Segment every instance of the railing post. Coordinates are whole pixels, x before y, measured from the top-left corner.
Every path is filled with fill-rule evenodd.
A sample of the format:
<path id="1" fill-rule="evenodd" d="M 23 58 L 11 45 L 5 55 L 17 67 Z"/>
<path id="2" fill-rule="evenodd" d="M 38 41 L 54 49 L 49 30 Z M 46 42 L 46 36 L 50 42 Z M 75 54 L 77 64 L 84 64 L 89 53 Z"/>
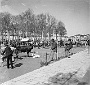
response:
<path id="1" fill-rule="evenodd" d="M 48 65 L 47 58 L 47 51 L 46 54 L 46 65 Z"/>

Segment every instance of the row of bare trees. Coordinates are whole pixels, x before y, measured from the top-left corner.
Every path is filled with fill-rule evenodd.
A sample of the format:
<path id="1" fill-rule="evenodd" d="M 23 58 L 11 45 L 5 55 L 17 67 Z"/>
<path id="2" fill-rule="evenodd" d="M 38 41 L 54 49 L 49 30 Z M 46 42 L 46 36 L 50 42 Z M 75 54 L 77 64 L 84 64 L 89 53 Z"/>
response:
<path id="1" fill-rule="evenodd" d="M 8 13 L 0 13 L 0 31 L 2 36 L 6 35 L 7 32 L 9 36 L 12 35 L 13 35 L 13 38 L 16 34 L 17 35 L 19 39 L 20 36 L 24 37 L 28 37 L 33 36 L 33 37 L 37 36 L 41 36 L 41 38 L 46 37 L 47 37 L 47 34 L 50 40 L 50 37 L 54 34 L 56 34 L 56 38 L 58 33 L 61 37 L 62 36 L 66 35 L 67 32 L 65 26 L 63 22 L 59 21 L 56 20 L 56 18 L 48 14 L 42 14 L 44 13 L 36 15 L 35 15 L 31 9 L 29 9 L 27 10 L 21 14 L 16 16 L 14 16 Z"/>

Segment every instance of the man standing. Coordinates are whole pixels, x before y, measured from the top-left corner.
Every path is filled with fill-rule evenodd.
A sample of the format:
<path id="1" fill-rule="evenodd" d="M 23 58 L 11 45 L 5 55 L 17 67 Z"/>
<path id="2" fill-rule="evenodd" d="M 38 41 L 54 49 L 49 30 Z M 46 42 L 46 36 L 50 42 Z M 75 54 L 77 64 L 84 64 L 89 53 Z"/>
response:
<path id="1" fill-rule="evenodd" d="M 68 57 L 70 52 L 73 47 L 73 43 L 72 43 L 71 39 L 68 39 L 68 42 L 64 45 L 66 45 L 65 48 L 65 56 L 67 56 Z"/>
<path id="2" fill-rule="evenodd" d="M 9 43 L 6 43 L 6 47 L 4 51 L 3 50 L 3 55 L 5 52 L 5 56 L 7 59 L 7 67 L 9 70 L 9 61 L 11 65 L 12 70 L 13 69 L 12 56 L 13 53 L 9 45 L 7 44 Z"/>
<path id="3" fill-rule="evenodd" d="M 51 52 L 52 60 L 55 60 L 53 59 L 57 60 L 57 44 L 53 38 L 51 41 Z"/>
<path id="4" fill-rule="evenodd" d="M 88 54 L 90 54 L 90 39 L 87 40 L 88 50 Z"/>

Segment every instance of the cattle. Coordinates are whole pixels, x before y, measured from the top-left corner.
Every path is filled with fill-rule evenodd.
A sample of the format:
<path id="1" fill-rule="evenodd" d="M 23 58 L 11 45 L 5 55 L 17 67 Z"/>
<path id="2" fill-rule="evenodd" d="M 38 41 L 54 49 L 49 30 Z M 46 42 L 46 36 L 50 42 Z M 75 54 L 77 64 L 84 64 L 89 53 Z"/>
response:
<path id="1" fill-rule="evenodd" d="M 30 53 L 33 48 L 33 45 L 29 45 L 27 46 L 17 46 L 16 49 L 18 52 L 27 52 L 27 56 L 29 57 L 29 51 Z"/>
<path id="2" fill-rule="evenodd" d="M 17 59 L 18 57 L 18 53 L 22 52 L 20 53 L 24 52 L 27 52 L 27 56 L 29 57 L 29 54 L 33 48 L 33 44 L 32 43 L 28 41 L 22 41 L 24 42 L 19 41 L 21 42 L 15 43 L 13 46 L 17 49 L 15 51 Z"/>

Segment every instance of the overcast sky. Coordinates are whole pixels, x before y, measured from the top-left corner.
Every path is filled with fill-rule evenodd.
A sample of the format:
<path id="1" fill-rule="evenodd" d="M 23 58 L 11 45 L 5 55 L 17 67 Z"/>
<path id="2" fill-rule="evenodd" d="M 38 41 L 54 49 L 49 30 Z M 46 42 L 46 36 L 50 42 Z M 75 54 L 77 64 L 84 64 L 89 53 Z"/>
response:
<path id="1" fill-rule="evenodd" d="M 67 35 L 69 36 L 77 34 L 87 34 L 89 33 L 90 35 L 90 24 L 89 26 L 90 14 L 89 16 L 90 12 L 90 2 L 89 2 L 90 0 L 0 0 L 1 4 L 0 2 L 0 12 L 8 11 L 9 12 L 14 15 L 20 14 L 22 12 L 29 8 L 31 8 L 34 12 L 34 14 L 46 13 L 50 13 L 48 14 L 52 15 L 58 20 L 62 21 L 65 25 L 67 31 Z"/>

